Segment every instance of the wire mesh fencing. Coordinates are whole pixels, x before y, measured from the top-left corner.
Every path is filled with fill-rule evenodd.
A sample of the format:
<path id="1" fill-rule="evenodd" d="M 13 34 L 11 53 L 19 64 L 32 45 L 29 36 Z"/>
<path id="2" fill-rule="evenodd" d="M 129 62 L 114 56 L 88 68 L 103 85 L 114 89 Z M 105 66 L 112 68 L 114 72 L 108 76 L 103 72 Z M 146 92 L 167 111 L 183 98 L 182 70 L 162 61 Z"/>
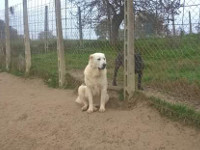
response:
<path id="1" fill-rule="evenodd" d="M 45 1 L 37 1 L 29 0 L 28 3 L 29 26 L 31 42 L 32 64 L 31 74 L 44 78 L 47 83 L 51 86 L 53 87 L 57 87 L 58 85 L 58 68 L 57 61 L 58 63 L 57 52 L 57 43 L 56 38 L 57 40 L 56 29 L 55 8 L 55 3 L 53 0 Z"/>
<path id="2" fill-rule="evenodd" d="M 200 1 L 176 0 L 151 0 L 147 2 L 142 0 L 133 1 L 134 5 L 134 39 L 133 39 L 135 50 L 135 70 L 137 82 L 135 86 L 139 89 L 152 90 L 169 94 L 181 100 L 188 100 L 198 105 L 200 105 L 200 44 Z M 74 87 L 80 85 L 83 80 L 83 71 L 88 62 L 89 55 L 96 52 L 102 52 L 106 54 L 109 85 L 123 87 L 124 73 L 123 74 L 124 58 L 124 1 L 106 0 L 61 0 L 61 15 L 66 68 L 67 87 Z M 56 24 L 55 7 L 55 0 L 46 0 L 42 1 L 36 0 L 28 0 L 28 7 L 29 29 L 31 43 L 32 63 L 31 74 L 39 76 L 45 79 L 48 84 L 54 87 L 58 87 L 58 68 Z M 23 37 L 24 33 L 22 10 L 22 2 L 18 4 L 13 5 L 14 1 L 10 0 L 9 13 L 11 39 L 12 63 L 13 68 L 22 71 L 24 61 L 24 42 Z M 4 19 L 4 12 L 2 9 L 1 18 L 1 36 L 0 45 L 1 51 L 0 56 L 2 57 L 1 64 L 3 64 L 5 56 Z"/>
<path id="3" fill-rule="evenodd" d="M 12 7 L 9 7 L 9 14 L 10 38 L 11 56 L 11 70 L 14 72 L 24 72 L 25 70 L 25 57 L 24 38 L 24 33 L 23 16 L 23 7 L 22 3 L 18 3 L 20 4 L 13 5 Z"/>
<path id="4" fill-rule="evenodd" d="M 145 68 L 143 74 L 143 82 L 145 85 L 146 89 L 162 92 L 170 95 L 181 101 L 190 101 L 195 105 L 199 105 L 200 103 L 199 99 L 200 95 L 200 78 L 199 74 L 200 68 L 200 54 L 200 47 L 199 43 L 200 37 L 199 27 L 200 19 L 200 1 L 178 1 L 174 0 L 172 1 L 155 1 L 154 5 L 154 10 L 151 12 L 144 10 L 136 11 L 135 16 L 135 49 L 140 51 L 143 59 L 144 59 Z"/>
<path id="5" fill-rule="evenodd" d="M 1 68 L 5 66 L 5 57 L 6 53 L 5 48 L 5 29 L 4 31 L 5 27 L 5 24 L 3 20 L 5 20 L 4 17 L 5 11 L 4 10 L 0 10 L 0 30 L 1 28 L 0 33 L 0 66 Z"/>
<path id="6" fill-rule="evenodd" d="M 111 18 L 108 19 L 107 12 L 103 11 L 99 12 L 100 9 L 109 9 L 104 5 L 101 6 L 102 2 L 95 1 L 98 3 L 95 7 L 92 7 L 94 1 L 88 0 L 84 1 L 67 1 L 67 6 L 63 5 L 63 14 L 67 14 L 67 16 L 63 15 L 63 22 L 64 20 L 63 29 L 63 33 L 65 45 L 67 71 L 70 75 L 81 81 L 83 80 L 83 71 L 87 64 L 89 59 L 90 54 L 94 53 L 99 52 L 105 53 L 107 61 L 108 80 L 110 85 L 112 85 L 112 81 L 114 72 L 115 64 L 115 59 L 119 51 L 123 52 L 123 33 L 121 30 L 120 35 L 117 29 L 115 33 L 114 31 L 113 37 L 120 37 L 119 40 L 116 39 L 112 41 L 111 34 L 112 34 L 111 29 Z M 123 84 L 123 75 L 119 79 L 119 83 L 122 87 Z M 118 24 L 118 28 L 123 20 L 121 19 Z M 123 59 L 120 59 L 120 65 L 123 61 Z M 120 15 L 122 18 L 123 14 L 123 10 Z M 102 16 L 99 16 L 99 13 L 103 13 Z M 72 84 L 80 83 L 77 80 L 76 82 Z M 122 75 L 123 70 L 122 68 L 121 73 Z M 119 19 L 119 16 L 115 21 Z M 122 27 L 123 29 L 123 24 Z"/>

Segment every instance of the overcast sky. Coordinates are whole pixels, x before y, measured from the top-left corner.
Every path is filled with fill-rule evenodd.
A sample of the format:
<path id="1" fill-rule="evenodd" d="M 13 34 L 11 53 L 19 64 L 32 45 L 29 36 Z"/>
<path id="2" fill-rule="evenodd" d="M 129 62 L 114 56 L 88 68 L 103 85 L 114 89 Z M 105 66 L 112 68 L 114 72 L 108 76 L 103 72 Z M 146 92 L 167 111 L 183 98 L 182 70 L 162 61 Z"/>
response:
<path id="1" fill-rule="evenodd" d="M 55 36 L 55 16 L 53 10 L 54 12 L 54 0 L 28 0 L 29 18 L 29 22 L 30 30 L 32 37 L 32 38 L 36 38 L 39 32 L 43 31 L 44 29 L 44 9 L 45 5 L 49 5 L 49 28 L 53 33 Z M 175 16 L 175 23 L 177 28 L 181 26 L 182 22 L 182 16 L 185 25 L 184 26 L 185 31 L 189 31 L 189 19 L 188 14 L 190 10 L 191 12 L 193 28 L 193 32 L 196 32 L 195 27 L 199 21 L 200 1 L 200 0 L 185 0 L 185 6 L 191 6 L 189 7 L 185 7 L 184 14 L 184 18 L 183 15 L 183 8 L 180 8 L 180 14 L 177 16 Z M 71 8 L 66 10 L 62 9 L 63 22 L 63 26 L 66 30 L 63 31 L 64 37 L 72 37 L 77 38 L 78 36 L 78 30 L 76 25 L 77 23 L 77 18 L 73 15 L 77 13 L 77 8 L 69 4 L 71 4 L 72 3 L 67 3 L 67 7 Z M 14 6 L 14 12 L 16 14 L 10 16 L 10 25 L 17 29 L 19 34 L 23 34 L 23 30 L 22 9 L 22 0 L 9 0 L 9 6 Z M 96 37 L 93 29 L 89 27 L 88 27 L 84 29 L 84 38 L 90 39 L 91 38 L 92 39 Z M 4 14 L 5 0 L 0 0 L 0 19 L 4 19 Z M 62 4 L 63 9 L 67 0 L 66 0 L 61 0 Z M 63 19 L 65 15 L 67 19 Z M 181 0 L 182 4 L 184 0 Z"/>

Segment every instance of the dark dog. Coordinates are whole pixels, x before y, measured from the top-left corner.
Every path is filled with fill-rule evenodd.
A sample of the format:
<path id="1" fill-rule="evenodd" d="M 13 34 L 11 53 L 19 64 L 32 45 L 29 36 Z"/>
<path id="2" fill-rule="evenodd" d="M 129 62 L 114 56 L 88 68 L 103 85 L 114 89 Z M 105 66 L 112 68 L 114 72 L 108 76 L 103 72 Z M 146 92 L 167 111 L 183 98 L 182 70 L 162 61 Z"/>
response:
<path id="1" fill-rule="evenodd" d="M 143 90 L 142 85 L 141 87 L 142 74 L 143 76 L 144 63 L 140 54 L 138 53 L 136 53 L 135 56 L 135 73 L 138 74 L 138 85 L 137 85 L 139 90 Z M 115 66 L 113 80 L 113 86 L 116 86 L 117 85 L 116 80 L 118 71 L 121 65 L 122 67 L 124 64 L 124 53 L 120 52 L 119 51 L 119 55 L 118 53 L 116 60 L 115 58 Z"/>

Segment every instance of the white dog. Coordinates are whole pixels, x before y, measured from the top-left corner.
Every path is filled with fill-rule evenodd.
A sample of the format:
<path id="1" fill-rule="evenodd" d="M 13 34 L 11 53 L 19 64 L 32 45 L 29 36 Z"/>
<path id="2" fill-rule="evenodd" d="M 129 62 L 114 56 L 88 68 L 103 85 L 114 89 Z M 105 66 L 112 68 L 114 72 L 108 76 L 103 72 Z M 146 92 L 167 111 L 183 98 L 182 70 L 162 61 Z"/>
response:
<path id="1" fill-rule="evenodd" d="M 91 54 L 89 58 L 89 62 L 84 71 L 84 77 L 85 85 L 81 85 L 78 90 L 78 97 L 76 100 L 77 103 L 82 104 L 83 104 L 82 110 L 86 110 L 90 113 L 96 110 L 97 109 L 94 104 L 95 101 L 98 101 L 98 104 L 96 105 L 100 104 L 99 112 L 104 112 L 105 110 L 105 104 L 108 102 L 109 98 L 108 94 L 107 93 L 107 88 L 108 84 L 107 79 L 106 60 L 105 55 L 102 53 L 93 53 L 95 54 Z"/>

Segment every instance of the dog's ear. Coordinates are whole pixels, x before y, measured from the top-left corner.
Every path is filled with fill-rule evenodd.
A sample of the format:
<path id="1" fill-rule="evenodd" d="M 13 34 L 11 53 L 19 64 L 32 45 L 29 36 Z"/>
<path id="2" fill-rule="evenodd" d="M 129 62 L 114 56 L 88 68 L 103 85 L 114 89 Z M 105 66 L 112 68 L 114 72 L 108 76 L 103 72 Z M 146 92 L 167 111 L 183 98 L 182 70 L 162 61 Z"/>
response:
<path id="1" fill-rule="evenodd" d="M 92 54 L 89 56 L 89 60 L 93 59 L 93 55 Z"/>

